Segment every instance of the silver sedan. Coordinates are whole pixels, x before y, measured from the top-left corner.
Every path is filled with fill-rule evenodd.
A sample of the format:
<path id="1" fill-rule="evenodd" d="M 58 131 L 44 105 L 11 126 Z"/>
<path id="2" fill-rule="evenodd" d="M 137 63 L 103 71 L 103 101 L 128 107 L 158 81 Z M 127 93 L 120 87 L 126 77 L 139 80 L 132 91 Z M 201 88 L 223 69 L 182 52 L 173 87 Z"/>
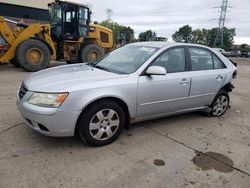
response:
<path id="1" fill-rule="evenodd" d="M 165 116 L 199 110 L 206 110 L 210 116 L 220 116 L 225 113 L 229 105 L 229 93 L 233 90 L 232 79 L 236 77 L 237 72 L 235 66 L 226 58 L 218 52 L 207 47 L 198 45 L 177 43 L 157 42 L 145 42 L 143 43 L 135 43 L 127 45 L 116 50 L 97 61 L 91 64 L 86 63 L 57 67 L 45 70 L 32 74 L 23 81 L 17 94 L 17 105 L 23 119 L 28 126 L 44 135 L 53 136 L 73 136 L 77 134 L 88 143 L 95 146 L 99 146 L 109 144 L 117 138 L 125 127 L 131 123 Z"/>

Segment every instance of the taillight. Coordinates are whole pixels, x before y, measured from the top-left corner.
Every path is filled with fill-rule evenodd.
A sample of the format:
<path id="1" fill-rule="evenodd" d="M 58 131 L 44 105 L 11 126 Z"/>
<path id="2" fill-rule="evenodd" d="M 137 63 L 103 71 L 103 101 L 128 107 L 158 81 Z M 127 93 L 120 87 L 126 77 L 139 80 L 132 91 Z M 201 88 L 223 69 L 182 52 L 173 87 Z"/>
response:
<path id="1" fill-rule="evenodd" d="M 0 52 L 1 52 L 5 49 L 6 45 L 6 43 L 3 37 L 1 35 L 0 37 Z"/>
<path id="2" fill-rule="evenodd" d="M 234 78 L 232 79 L 236 79 L 237 78 L 237 74 L 238 74 L 237 70 L 235 70 L 232 77 Z"/>
<path id="3" fill-rule="evenodd" d="M 1 44 L 0 45 L 0 51 L 4 50 L 5 46 Z"/>
<path id="4" fill-rule="evenodd" d="M 230 59 L 229 59 L 232 64 L 236 67 L 237 67 L 237 63 Z"/>

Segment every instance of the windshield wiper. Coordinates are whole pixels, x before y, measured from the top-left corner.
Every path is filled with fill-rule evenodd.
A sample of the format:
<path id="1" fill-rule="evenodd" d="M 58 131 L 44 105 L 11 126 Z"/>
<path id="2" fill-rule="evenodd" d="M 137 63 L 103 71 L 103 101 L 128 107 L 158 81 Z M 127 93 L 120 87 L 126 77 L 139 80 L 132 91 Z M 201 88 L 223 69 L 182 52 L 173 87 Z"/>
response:
<path id="1" fill-rule="evenodd" d="M 93 64 L 89 63 L 91 64 L 87 64 L 94 67 L 105 71 L 112 72 L 110 69 L 105 67 Z"/>

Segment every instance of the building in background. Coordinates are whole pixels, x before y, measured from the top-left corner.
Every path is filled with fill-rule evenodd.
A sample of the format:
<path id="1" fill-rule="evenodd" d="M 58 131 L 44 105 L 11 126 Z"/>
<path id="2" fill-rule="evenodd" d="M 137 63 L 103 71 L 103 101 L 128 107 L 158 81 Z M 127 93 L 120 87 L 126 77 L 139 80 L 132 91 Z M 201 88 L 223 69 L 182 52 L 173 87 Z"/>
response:
<path id="1" fill-rule="evenodd" d="M 27 6 L 30 7 L 44 9 L 48 9 L 48 3 L 50 3 L 54 0 L 20 0 L 22 1 L 18 0 L 0 0 L 0 2 L 5 3 L 17 5 Z"/>

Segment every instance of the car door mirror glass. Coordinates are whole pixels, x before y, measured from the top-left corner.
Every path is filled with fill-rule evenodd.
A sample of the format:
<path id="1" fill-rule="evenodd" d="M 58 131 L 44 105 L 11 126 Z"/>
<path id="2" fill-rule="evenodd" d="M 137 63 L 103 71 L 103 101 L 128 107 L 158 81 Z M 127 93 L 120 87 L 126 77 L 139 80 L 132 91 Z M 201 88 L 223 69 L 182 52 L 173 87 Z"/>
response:
<path id="1" fill-rule="evenodd" d="M 166 69 L 164 67 L 160 66 L 151 66 L 147 69 L 146 74 L 149 75 L 166 75 L 167 73 Z"/>

